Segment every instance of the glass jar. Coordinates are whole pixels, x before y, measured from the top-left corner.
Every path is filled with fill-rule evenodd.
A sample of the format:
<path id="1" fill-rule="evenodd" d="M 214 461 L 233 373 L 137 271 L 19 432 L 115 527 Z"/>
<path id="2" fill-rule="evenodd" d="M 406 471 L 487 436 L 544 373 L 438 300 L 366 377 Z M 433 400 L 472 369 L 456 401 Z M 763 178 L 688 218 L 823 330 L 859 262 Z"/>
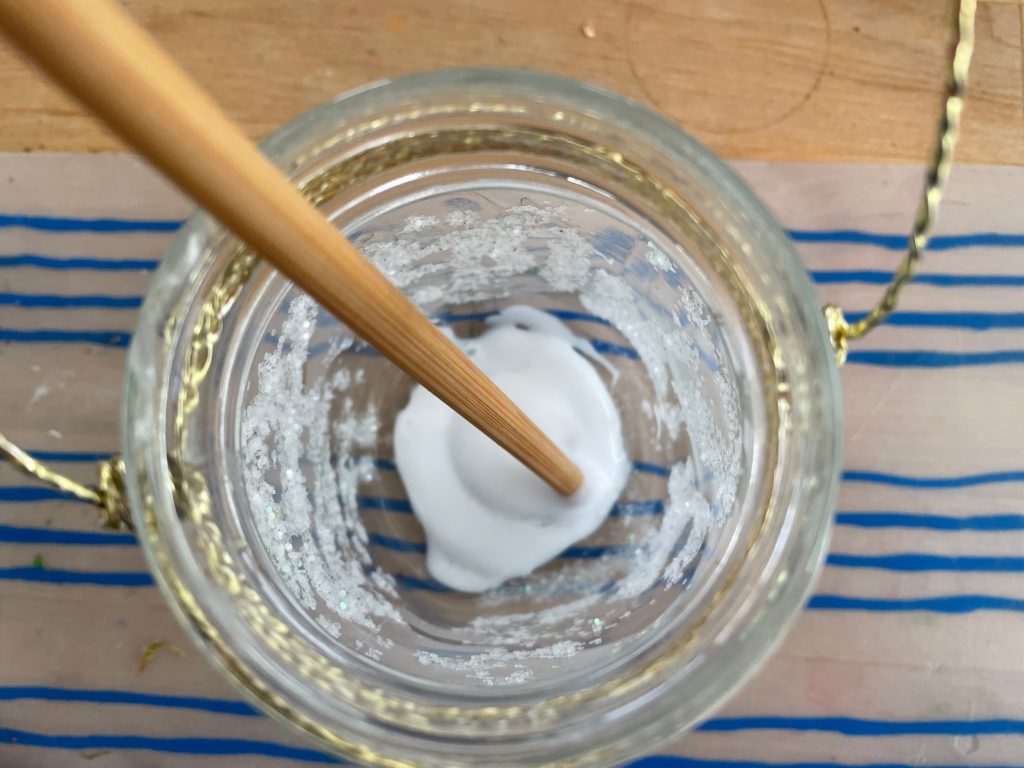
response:
<path id="1" fill-rule="evenodd" d="M 586 340 L 620 412 L 635 471 L 603 529 L 537 573 L 481 595 L 452 592 L 428 577 L 422 536 L 391 460 L 391 425 L 412 384 L 200 211 L 183 226 L 156 273 L 132 346 L 123 412 L 125 483 L 134 523 L 164 594 L 205 653 L 259 706 L 341 756 L 373 766 L 612 765 L 634 757 L 706 717 L 766 659 L 804 603 L 824 558 L 839 475 L 841 424 L 837 370 L 823 315 L 801 264 L 777 223 L 731 171 L 675 125 L 634 102 L 577 82 L 519 71 L 461 70 L 416 75 L 370 85 L 317 108 L 272 135 L 262 147 L 312 201 L 430 315 L 460 337 L 478 334 L 496 311 L 522 303 L 553 315 Z"/>

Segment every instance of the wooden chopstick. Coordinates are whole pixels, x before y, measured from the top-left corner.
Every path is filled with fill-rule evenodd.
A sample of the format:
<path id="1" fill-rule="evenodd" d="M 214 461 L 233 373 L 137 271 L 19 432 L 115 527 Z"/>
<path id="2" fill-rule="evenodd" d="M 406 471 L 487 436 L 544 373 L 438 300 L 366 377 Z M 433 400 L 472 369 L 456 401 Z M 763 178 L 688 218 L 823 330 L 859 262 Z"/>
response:
<path id="1" fill-rule="evenodd" d="M 214 216 L 359 335 L 562 494 L 572 495 L 584 481 L 581 472 L 538 427 L 353 246 L 287 180 L 234 125 L 207 94 L 159 48 L 155 41 L 111 0 L 1 0 L 0 27 L 24 53 Z"/>

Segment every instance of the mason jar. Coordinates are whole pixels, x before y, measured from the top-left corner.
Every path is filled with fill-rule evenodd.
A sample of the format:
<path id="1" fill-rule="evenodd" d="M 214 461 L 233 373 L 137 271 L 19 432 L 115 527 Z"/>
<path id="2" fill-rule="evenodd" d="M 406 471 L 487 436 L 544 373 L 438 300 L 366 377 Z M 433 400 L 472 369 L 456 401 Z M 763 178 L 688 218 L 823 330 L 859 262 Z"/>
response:
<path id="1" fill-rule="evenodd" d="M 461 339 L 479 335 L 497 313 L 519 306 L 563 324 L 579 341 L 616 403 L 633 469 L 620 498 L 600 530 L 533 574 L 480 594 L 453 591 L 429 577 L 424 537 L 393 461 L 392 427 L 414 384 L 203 212 L 194 214 L 176 236 L 152 282 L 132 345 L 123 407 L 124 491 L 148 561 L 169 603 L 213 664 L 259 707 L 341 757 L 374 766 L 611 766 L 647 752 L 709 715 L 766 660 L 800 610 L 822 565 L 838 483 L 842 426 L 836 362 L 821 308 L 802 265 L 779 225 L 733 172 L 677 126 L 635 102 L 579 82 L 524 71 L 458 70 L 414 75 L 369 85 L 318 107 L 271 135 L 262 149 L 323 213 L 436 322 Z"/>

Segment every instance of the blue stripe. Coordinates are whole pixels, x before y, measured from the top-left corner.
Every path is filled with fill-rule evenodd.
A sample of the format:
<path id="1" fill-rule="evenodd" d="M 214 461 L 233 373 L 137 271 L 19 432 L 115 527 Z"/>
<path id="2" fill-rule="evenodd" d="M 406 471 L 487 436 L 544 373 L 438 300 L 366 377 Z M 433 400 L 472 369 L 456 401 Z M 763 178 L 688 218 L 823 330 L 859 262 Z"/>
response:
<path id="1" fill-rule="evenodd" d="M 397 574 L 393 574 L 394 579 L 399 586 L 404 588 L 439 593 L 449 593 L 456 591 L 432 579 L 424 579 L 408 575 Z"/>
<path id="2" fill-rule="evenodd" d="M 250 755 L 331 764 L 345 764 L 340 759 L 315 750 L 263 741 L 244 739 L 179 737 L 156 737 L 104 734 L 68 735 L 43 734 L 8 728 L 0 728 L 0 743 L 15 745 L 80 751 L 101 749 L 114 750 L 140 750 L 164 753 L 210 756 L 229 756 Z M 841 768 L 910 768 L 909 764 L 887 763 L 860 764 L 820 763 L 771 763 L 740 761 L 719 761 L 670 756 L 645 757 L 629 764 L 627 768 L 827 768 L 832 765 Z M 975 735 L 961 729 L 975 722 L 993 730 L 986 729 L 982 735 L 1018 735 L 1018 730 L 1011 730 L 1017 720 L 987 721 L 951 721 L 936 723 L 921 723 L 925 730 L 910 733 L 928 735 Z M 821 728 L 805 729 L 803 720 L 795 718 L 747 718 L 762 728 L 773 728 L 775 722 L 797 725 L 796 730 L 833 730 L 825 726 L 856 728 L 859 723 L 871 723 L 850 718 L 820 718 Z M 915 728 L 915 723 L 891 723 L 893 731 L 887 729 L 883 735 L 903 735 L 898 727 Z M 701 728 L 711 731 L 718 730 L 712 725 L 722 721 L 712 721 Z M 936 768 L 962 768 L 958 766 L 936 766 Z M 848 735 L 871 735 L 857 732 Z M 956 729 L 947 734 L 946 727 Z M 938 726 L 936 730 L 929 729 L 930 725 Z M 1002 768 L 987 763 L 990 768 Z"/>
<path id="3" fill-rule="evenodd" d="M 43 686 L 8 686 L 0 688 L 0 701 L 31 700 L 96 703 L 101 704 L 121 704 L 192 710 L 249 717 L 262 717 L 261 713 L 243 701 L 216 699 L 203 697 L 168 695 L 109 689 L 73 689 Z"/>
<path id="4" fill-rule="evenodd" d="M 835 517 L 837 525 L 866 528 L 915 528 L 951 531 L 971 530 L 978 531 L 1009 531 L 1024 530 L 1024 515 L 1011 514 L 980 515 L 963 517 L 948 515 L 924 514 L 892 512 L 840 512 Z"/>
<path id="5" fill-rule="evenodd" d="M 849 353 L 848 363 L 886 367 L 939 368 L 1024 363 L 1024 350 L 1005 350 L 958 353 L 928 350 L 854 350 Z M 41 343 L 88 343 L 121 348 L 129 347 L 132 334 L 121 331 L 86 331 L 55 329 L 25 330 L 0 329 L 0 342 Z M 590 341 L 597 353 L 639 359 L 637 352 L 630 347 L 594 339 Z M 309 354 L 314 357 L 328 349 L 328 343 L 310 347 Z M 369 347 L 361 348 L 354 352 L 376 355 L 376 351 Z"/>
<path id="6" fill-rule="evenodd" d="M 588 322 L 607 326 L 611 326 L 610 322 L 604 318 L 592 314 L 569 310 L 547 309 L 546 312 L 553 316 L 566 321 L 573 321 Z"/>
<path id="7" fill-rule="evenodd" d="M 369 544 L 386 548 L 395 551 L 400 552 L 426 554 L 426 544 L 421 542 L 412 542 L 371 532 L 368 537 Z"/>
<path id="8" fill-rule="evenodd" d="M 912 488 L 933 489 L 963 488 L 989 484 L 1024 482 L 1024 471 L 1006 471 L 957 476 L 935 477 L 921 477 L 862 470 L 845 470 L 842 475 L 843 481 L 872 483 Z"/>
<path id="9" fill-rule="evenodd" d="M 894 599 L 867 598 L 836 595 L 814 595 L 806 606 L 813 610 L 831 610 L 881 612 L 932 612 L 946 614 L 962 614 L 985 610 L 1017 612 L 1024 612 L 1024 599 L 984 595 L 955 595 L 919 598 Z"/>
<path id="10" fill-rule="evenodd" d="M 346 764 L 338 758 L 315 750 L 264 741 L 245 739 L 180 737 L 156 737 L 108 734 L 65 735 L 43 734 L 8 728 L 0 728 L 0 743 L 14 745 L 81 751 L 90 750 L 140 750 L 164 753 L 209 756 L 229 756 L 252 755 L 330 764 Z M 627 768 L 831 768 L 910 768 L 909 764 L 889 763 L 856 764 L 826 763 L 771 763 L 740 761 L 719 761 L 670 756 L 652 756 L 629 763 Z M 974 731 L 963 730 L 976 722 L 984 728 L 982 735 L 1018 735 L 1019 720 L 987 720 L 983 721 L 960 721 L 881 723 L 886 727 L 881 735 L 975 735 Z M 758 729 L 812 730 L 834 732 L 836 728 L 851 729 L 855 732 L 838 731 L 846 735 L 863 736 L 874 735 L 866 731 L 876 722 L 849 718 L 821 718 L 816 721 L 820 727 L 806 727 L 815 724 L 803 718 L 743 718 Z M 715 724 L 724 723 L 722 731 L 731 732 L 741 729 L 723 720 L 715 720 L 700 726 L 701 730 L 716 731 Z M 921 725 L 922 730 L 911 730 L 906 734 L 900 728 L 912 729 Z M 943 765 L 934 768 L 963 768 Z M 1004 768 L 991 764 L 985 764 L 990 768 Z"/>
<path id="11" fill-rule="evenodd" d="M 634 461 L 633 466 L 634 470 L 641 473 L 651 474 L 663 477 L 669 477 L 670 471 L 668 468 L 654 463 L 639 461 Z M 392 459 L 378 458 L 373 461 L 376 468 L 382 471 L 397 471 L 397 467 L 395 463 Z M 34 454 L 32 454 L 41 458 L 41 454 Z"/>
<path id="12" fill-rule="evenodd" d="M 827 564 L 835 567 L 866 568 L 911 572 L 936 571 L 1024 572 L 1024 557 L 950 556 L 909 553 L 875 556 L 833 553 L 828 556 Z M 27 543 L 84 546 L 135 546 L 137 539 L 131 534 L 90 531 L 76 531 L 0 525 L 0 543 Z M 425 554 L 425 543 L 408 541 L 371 532 L 368 543 L 398 552 Z M 560 557 L 569 558 L 588 559 L 620 554 L 624 549 L 619 546 L 595 546 L 591 547 L 569 547 Z M 1016 516 L 1015 527 L 985 528 L 974 527 L 973 530 L 1024 530 L 1024 517 Z M 627 508 L 626 514 L 653 514 L 653 504 L 638 510 Z M 951 526 L 945 526 L 945 530 L 957 530 Z M 954 523 L 958 518 L 946 518 Z"/>
<path id="13" fill-rule="evenodd" d="M 595 559 L 607 556 L 613 556 L 632 551 L 631 548 L 623 546 L 593 546 L 589 547 L 571 547 L 565 550 L 560 556 L 564 558 L 587 559 Z"/>
<path id="14" fill-rule="evenodd" d="M 498 314 L 497 310 L 486 310 L 488 311 L 458 313 L 450 312 L 440 313 L 434 318 L 437 322 L 450 324 L 454 323 L 485 320 Z"/>
<path id="15" fill-rule="evenodd" d="M 109 459 L 113 452 L 104 452 L 100 453 L 90 452 L 39 451 L 29 451 L 30 455 L 36 459 L 41 461 L 56 462 L 94 462 L 103 461 Z M 6 457 L 0 456 L 0 461 L 4 461 Z"/>
<path id="16" fill-rule="evenodd" d="M 704 722 L 697 729 L 710 732 L 734 732 L 750 730 L 787 730 L 803 732 L 829 732 L 849 736 L 959 735 L 1024 735 L 1024 720 L 1004 719 L 960 720 L 881 720 L 845 717 L 770 716 L 720 717 Z M 203 697 L 168 695 L 108 689 L 72 689 L 43 686 L 0 686 L 0 701 L 34 700 L 133 705 L 199 711 L 248 717 L 263 717 L 262 713 L 244 701 Z"/>
<path id="17" fill-rule="evenodd" d="M 175 232 L 184 221 L 178 220 L 143 220 L 100 218 L 93 219 L 34 215 L 0 214 L 0 228 L 21 227 L 54 232 L 86 232 L 109 233 L 142 232 Z"/>
<path id="18" fill-rule="evenodd" d="M 24 566 L 0 569 L 0 581 L 21 581 L 60 584 L 73 584 L 103 586 L 142 587 L 154 585 L 153 577 L 148 572 L 86 572 Z"/>
<path id="19" fill-rule="evenodd" d="M 0 257 L 0 267 L 31 267 L 50 270 L 135 271 L 154 271 L 159 265 L 159 261 L 151 259 L 103 259 L 88 257 L 57 257 L 26 253 Z M 913 277 L 916 284 L 944 287 L 1015 287 L 1024 286 L 1024 275 L 1003 275 L 993 274 L 983 275 L 922 273 Z M 862 283 L 886 286 L 893 279 L 893 272 L 877 270 L 816 270 L 809 273 L 814 281 L 820 284 Z M 558 316 L 564 319 L 598 323 L 607 325 L 608 321 L 592 315 L 567 311 L 557 311 Z M 462 315 L 440 315 L 438 319 L 450 322 L 473 319 L 485 319 L 495 313 L 481 312 Z"/>
<path id="20" fill-rule="evenodd" d="M 1024 557 L 972 556 L 952 556 L 917 553 L 903 553 L 883 555 L 863 555 L 843 553 L 830 553 L 826 559 L 827 566 L 838 567 L 886 570 L 901 572 L 932 572 L 936 571 L 1014 573 L 1024 572 Z M 573 559 L 593 559 L 621 554 L 629 549 L 622 546 L 612 545 L 608 546 L 577 546 L 566 549 L 559 557 Z M 377 534 L 369 534 L 369 544 L 398 552 L 424 554 L 427 550 L 426 544 Z"/>
<path id="21" fill-rule="evenodd" d="M 889 367 L 926 367 L 936 368 L 1024 362 L 1024 350 L 1004 350 L 957 353 L 929 350 L 855 350 L 849 353 L 848 363 Z M 893 323 L 905 325 L 941 325 L 979 330 L 1024 327 L 1024 313 L 907 313 L 898 314 Z M 87 331 L 56 329 L 8 330 L 0 330 L 0 341 L 28 343 L 93 343 L 107 346 L 126 347 L 130 344 L 130 333 L 115 331 Z M 632 347 L 592 338 L 591 343 L 597 353 L 640 359 L 638 354 Z M 88 300 L 109 300 L 114 303 L 126 301 L 125 308 L 136 306 L 132 297 L 83 297 Z M 327 350 L 330 344 L 326 342 L 310 347 L 309 355 L 315 357 Z M 364 353 L 375 355 L 379 353 L 367 346 Z M 66 297 L 70 303 L 81 297 Z M 268 343 L 277 343 L 274 338 L 268 337 Z M 51 296 L 46 298 L 55 300 L 61 298 Z"/>
<path id="22" fill-rule="evenodd" d="M 878 612 L 931 612 L 947 614 L 962 614 L 985 610 L 1024 612 L 1024 599 L 984 595 L 957 595 L 903 599 L 889 599 L 867 598 L 838 595 L 814 595 L 807 604 L 808 610 L 832 610 Z M 146 587 L 155 584 L 149 573 L 116 572 L 90 572 L 66 571 L 27 566 L 18 568 L 0 569 L 0 580 L 101 586 Z M 392 574 L 397 584 L 403 588 L 440 593 L 449 593 L 454 591 L 437 581 L 403 574 Z"/>
<path id="23" fill-rule="evenodd" d="M 182 220 L 140 220 L 105 218 L 92 219 L 33 215 L 0 214 L 0 227 L 24 227 L 48 231 L 71 232 L 173 232 L 181 226 Z M 832 243 L 872 245 L 889 250 L 902 250 L 906 248 L 908 237 L 904 234 L 888 234 L 849 229 L 821 230 L 800 230 L 792 229 L 787 231 L 790 238 L 799 243 Z M 976 247 L 997 247 L 1008 248 L 1024 246 L 1024 234 L 982 232 L 968 234 L 937 236 L 931 237 L 928 250 L 937 251 Z"/>
<path id="24" fill-rule="evenodd" d="M 598 339 L 591 339 L 590 342 L 596 352 L 600 354 L 606 354 L 626 357 L 632 359 L 639 359 L 639 355 L 635 350 L 630 347 L 609 342 Z"/>
<path id="25" fill-rule="evenodd" d="M 833 553 L 828 556 L 827 564 L 835 567 L 866 568 L 911 572 L 935 571 L 1016 572 L 1024 571 L 1024 557 L 945 556 L 911 553 L 875 556 Z M 138 542 L 132 534 L 91 531 L 77 531 L 0 525 L 0 543 L 69 545 L 80 546 L 135 546 Z M 879 524 L 873 520 L 863 527 L 929 527 L 941 530 L 1024 530 L 1024 516 L 996 516 L 974 521 L 945 516 L 938 525 L 916 525 L 918 516 L 910 515 L 910 526 L 901 520 Z M 425 554 L 427 545 L 371 532 L 368 543 L 398 552 Z M 619 546 L 569 547 L 560 557 L 586 559 L 620 554 L 624 549 Z M 639 509 L 627 509 L 627 514 L 653 513 L 653 504 Z M 871 518 L 880 516 L 893 517 L 887 514 L 862 513 Z"/>
<path id="26" fill-rule="evenodd" d="M 422 542 L 414 542 L 375 533 L 371 533 L 368 537 L 369 544 L 385 548 L 397 552 L 420 554 L 425 554 L 428 546 Z M 605 547 L 569 547 L 559 557 L 575 559 L 594 559 L 609 555 L 619 554 L 628 549 L 620 546 L 609 546 Z M 399 577 L 405 579 L 412 577 Z M 0 541 L 4 540 L 0 536 Z"/>
<path id="27" fill-rule="evenodd" d="M 848 229 L 834 230 L 789 230 L 788 234 L 796 243 L 808 243 L 823 244 L 832 243 L 873 245 L 887 250 L 904 251 L 907 247 L 909 237 L 905 234 L 887 234 Z M 957 235 L 934 236 L 930 239 L 927 251 L 945 251 L 964 248 L 985 247 L 1014 248 L 1024 246 L 1024 234 L 983 232 Z"/>
<path id="28" fill-rule="evenodd" d="M 84 270 L 107 271 L 154 271 L 160 263 L 155 260 L 133 259 L 99 259 L 87 257 L 70 257 L 64 258 L 25 253 L 7 256 L 0 256 L 0 267 L 31 267 L 52 270 Z"/>
<path id="29" fill-rule="evenodd" d="M 183 220 L 141 220 L 106 218 L 92 219 L 35 215 L 0 214 L 0 227 L 24 227 L 47 231 L 70 232 L 173 232 L 181 226 Z M 890 250 L 904 250 L 908 239 L 906 234 L 890 234 L 848 229 L 820 230 L 802 230 L 792 229 L 787 231 L 790 238 L 799 243 L 834 243 L 871 245 Z M 955 235 L 941 235 L 932 237 L 927 250 L 938 251 L 977 247 L 991 247 L 1010 248 L 1024 246 L 1024 234 L 1008 233 L 981 232 Z"/>
<path id="30" fill-rule="evenodd" d="M 30 486 L 15 486 L 11 487 L 0 487 L 0 502 L 17 502 L 56 501 L 70 501 L 82 503 L 89 503 L 73 496 L 67 495 L 50 488 Z"/>
<path id="31" fill-rule="evenodd" d="M 443 323 L 451 323 L 486 320 L 499 314 L 499 310 L 487 310 L 476 312 L 449 312 L 437 314 L 434 319 Z M 545 309 L 544 312 L 565 321 L 573 321 L 586 322 L 609 326 L 610 322 L 603 318 L 589 313 L 569 310 L 551 309 Z"/>
<path id="32" fill-rule="evenodd" d="M 848 363 L 888 367 L 941 368 L 1024 363 L 1024 350 L 1010 350 L 970 353 L 954 353 L 924 350 L 854 350 L 848 354 Z M 105 346 L 125 348 L 130 344 L 131 336 L 129 332 L 109 331 L 82 331 L 51 329 L 37 330 L 20 330 L 0 329 L 0 342 L 41 343 L 90 343 Z M 631 348 L 595 339 L 591 342 L 598 353 L 639 359 L 638 354 Z M 309 349 L 312 356 L 318 354 L 318 347 Z M 325 351 L 328 345 L 320 345 L 319 352 Z M 368 353 L 374 353 L 367 347 Z"/>
<path id="33" fill-rule="evenodd" d="M 664 502 L 658 498 L 650 500 L 626 501 L 620 502 L 613 506 L 610 516 L 618 516 L 653 515 L 664 513 Z M 360 508 L 409 514 L 414 512 L 408 499 L 401 498 L 374 496 L 360 496 L 356 498 Z"/>
<path id="34" fill-rule="evenodd" d="M 477 312 L 447 312 L 438 314 L 434 319 L 440 322 L 450 323 L 485 320 L 498 315 L 499 310 L 486 310 Z M 545 313 L 566 321 L 572 321 L 587 322 L 608 326 L 612 324 L 605 319 L 594 314 L 570 310 L 554 309 L 544 309 Z"/>
<path id="35" fill-rule="evenodd" d="M 340 759 L 311 749 L 288 746 L 271 742 L 243 739 L 175 737 L 157 737 L 105 734 L 67 735 L 43 734 L 8 728 L 0 728 L 0 743 L 78 751 L 103 749 L 140 750 L 175 754 L 231 756 L 244 755 L 257 755 L 276 758 L 302 760 L 319 763 L 344 764 Z"/>
<path id="36" fill-rule="evenodd" d="M 845 470 L 842 475 L 843 482 L 861 482 L 922 489 L 945 489 L 971 487 L 988 484 L 1024 482 L 1024 471 L 1007 471 L 958 476 L 934 477 L 921 477 L 862 470 Z M 52 489 L 32 486 L 9 486 L 0 488 L 0 502 L 59 500 L 78 500 Z M 408 501 L 404 499 L 370 496 L 359 496 L 358 504 L 364 508 L 411 513 L 412 509 Z M 660 499 L 622 502 L 618 505 L 632 510 L 620 514 L 656 514 L 662 511 Z M 65 454 L 40 452 L 34 455 L 56 461 L 69 461 L 76 460 L 89 461 L 106 454 L 80 454 L 78 459 L 72 458 L 76 454 Z M 389 460 L 379 459 L 375 462 L 379 468 L 391 470 L 395 467 Z M 648 464 L 645 470 L 663 476 L 667 475 L 667 470 Z M 1019 516 L 997 516 L 995 517 L 1015 519 Z M 884 515 L 890 513 L 849 513 L 854 514 L 875 514 Z"/>
<path id="37" fill-rule="evenodd" d="M 647 462 L 637 461 L 633 462 L 634 471 L 643 473 L 652 474 L 663 477 L 668 477 L 670 473 L 669 469 L 663 466 Z"/>
<path id="38" fill-rule="evenodd" d="M 0 542 L 22 544 L 26 543 L 68 545 L 99 546 L 133 546 L 138 543 L 133 534 L 92 531 L 57 530 L 51 529 L 0 525 Z"/>
<path id="39" fill-rule="evenodd" d="M 543 310 L 547 314 L 566 321 L 588 322 L 608 326 L 612 325 L 609 321 L 599 316 L 589 313 L 571 310 L 553 309 L 548 308 Z M 485 311 L 460 313 L 448 312 L 437 315 L 435 319 L 442 322 L 454 323 L 475 320 L 485 320 L 498 315 L 499 310 L 487 310 Z"/>
<path id="40" fill-rule="evenodd" d="M 954 328 L 981 331 L 997 329 L 1015 329 L 1024 327 L 1024 313 L 951 312 L 899 311 L 891 314 L 884 321 L 886 325 L 905 327 Z M 857 322 L 867 316 L 866 312 L 847 313 L 847 319 L 851 322 Z"/>
<path id="41" fill-rule="evenodd" d="M 848 736 L 868 736 L 943 735 L 947 736 L 972 735 L 1024 735 L 1024 721 L 1009 719 L 949 720 L 913 720 L 901 721 L 877 720 L 847 717 L 754 716 L 750 717 L 721 717 L 703 723 L 696 730 L 708 732 L 734 732 L 752 730 L 782 730 L 804 732 L 825 732 Z"/>
<path id="42" fill-rule="evenodd" d="M 159 261 L 150 259 L 103 259 L 87 257 L 56 257 L 25 253 L 0 257 L 0 268 L 29 267 L 56 271 L 77 270 L 106 271 L 154 271 L 159 265 Z M 914 276 L 914 283 L 939 287 L 1024 287 L 1024 275 L 1005 275 L 993 274 L 983 275 L 932 273 L 922 273 Z M 809 272 L 812 279 L 819 284 L 863 283 L 877 285 L 887 285 L 893 278 L 893 272 L 877 270 L 815 270 Z M 436 318 L 446 323 L 470 320 L 481 320 L 494 315 L 494 311 L 459 314 L 442 314 Z M 551 312 L 564 319 L 608 325 L 608 321 L 593 315 L 558 310 Z"/>
<path id="43" fill-rule="evenodd" d="M 361 508 L 395 512 L 408 513 L 412 513 L 412 508 L 409 502 L 404 499 L 370 496 L 358 496 L 357 503 Z"/>
<path id="44" fill-rule="evenodd" d="M 664 505 L 662 499 L 651 499 L 653 500 L 622 501 L 615 504 L 609 514 L 614 517 L 626 517 L 663 514 L 664 510 Z"/>
<path id="45" fill-rule="evenodd" d="M 88 343 L 112 347 L 125 348 L 129 346 L 131 337 L 130 333 L 117 331 L 85 331 L 45 329 L 37 330 L 24 330 L 0 329 L 0 342 L 39 343 Z"/>
<path id="46" fill-rule="evenodd" d="M 854 350 L 849 353 L 847 361 L 852 364 L 873 365 L 883 367 L 902 367 L 939 368 L 1024 363 L 1024 350 L 1003 350 L 999 351 L 958 353 L 928 350 Z"/>
<path id="47" fill-rule="evenodd" d="M 885 324 L 893 326 L 967 329 L 977 331 L 1024 328 L 1024 313 L 945 312 L 903 311 L 893 313 L 885 320 Z M 0 305 L 34 308 L 68 309 L 81 308 L 138 309 L 143 304 L 143 297 L 137 296 L 31 294 L 0 292 Z M 574 311 L 546 310 L 548 314 L 564 320 L 572 320 L 609 325 L 608 321 L 594 315 Z M 594 339 L 595 348 L 606 353 L 637 358 L 635 351 L 629 347 Z M 437 319 L 451 323 L 489 317 L 497 313 L 491 312 L 456 314 L 450 313 L 439 315 Z M 847 313 L 849 322 L 856 322 L 866 316 L 866 312 Z"/>
<path id="48" fill-rule="evenodd" d="M 52 489 L 32 486 L 16 486 L 14 487 L 0 487 L 0 502 L 27 502 L 56 500 L 63 501 L 82 501 Z M 408 500 L 400 498 L 373 496 L 359 496 L 356 501 L 361 508 L 410 514 L 414 511 Z M 628 501 L 618 502 L 611 511 L 611 516 L 626 516 L 660 514 L 664 511 L 663 501 L 655 499 L 650 500 Z"/>
<path id="49" fill-rule="evenodd" d="M 843 553 L 830 553 L 827 558 L 827 564 L 834 567 L 878 569 L 905 572 L 932 572 L 937 571 L 1014 573 L 1024 572 L 1024 557 L 996 556 L 952 556 L 915 553 L 902 553 L 883 555 L 863 555 Z"/>
<path id="50" fill-rule="evenodd" d="M 47 308 L 62 309 L 85 308 L 138 309 L 142 304 L 142 298 L 137 296 L 78 295 L 72 296 L 45 294 L 29 294 L 0 292 L 0 306 L 15 306 L 25 308 Z"/>
<path id="51" fill-rule="evenodd" d="M 970 275 L 923 273 L 914 276 L 914 283 L 939 287 L 1017 287 L 1024 286 L 1024 275 Z M 812 279 L 819 284 L 862 283 L 880 285 L 886 285 L 892 281 L 895 273 L 887 271 L 861 270 L 824 270 L 810 272 Z"/>

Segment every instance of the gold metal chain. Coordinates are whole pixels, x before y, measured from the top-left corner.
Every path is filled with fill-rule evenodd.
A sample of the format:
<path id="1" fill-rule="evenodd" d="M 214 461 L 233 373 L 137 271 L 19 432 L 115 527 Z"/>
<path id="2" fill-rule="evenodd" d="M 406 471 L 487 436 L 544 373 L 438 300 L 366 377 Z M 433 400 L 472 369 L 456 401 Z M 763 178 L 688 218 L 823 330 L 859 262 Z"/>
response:
<path id="1" fill-rule="evenodd" d="M 893 312 L 904 289 L 911 280 L 929 240 L 936 220 L 939 205 L 943 196 L 959 135 L 970 64 L 974 48 L 976 0 L 958 0 L 954 36 L 951 42 L 952 55 L 944 95 L 944 106 L 940 120 L 938 137 L 926 172 L 925 183 L 908 243 L 908 250 L 881 299 L 865 317 L 853 324 L 847 321 L 841 308 L 830 304 L 824 309 L 831 339 L 840 365 L 846 362 L 849 340 L 860 338 L 880 324 Z"/>

